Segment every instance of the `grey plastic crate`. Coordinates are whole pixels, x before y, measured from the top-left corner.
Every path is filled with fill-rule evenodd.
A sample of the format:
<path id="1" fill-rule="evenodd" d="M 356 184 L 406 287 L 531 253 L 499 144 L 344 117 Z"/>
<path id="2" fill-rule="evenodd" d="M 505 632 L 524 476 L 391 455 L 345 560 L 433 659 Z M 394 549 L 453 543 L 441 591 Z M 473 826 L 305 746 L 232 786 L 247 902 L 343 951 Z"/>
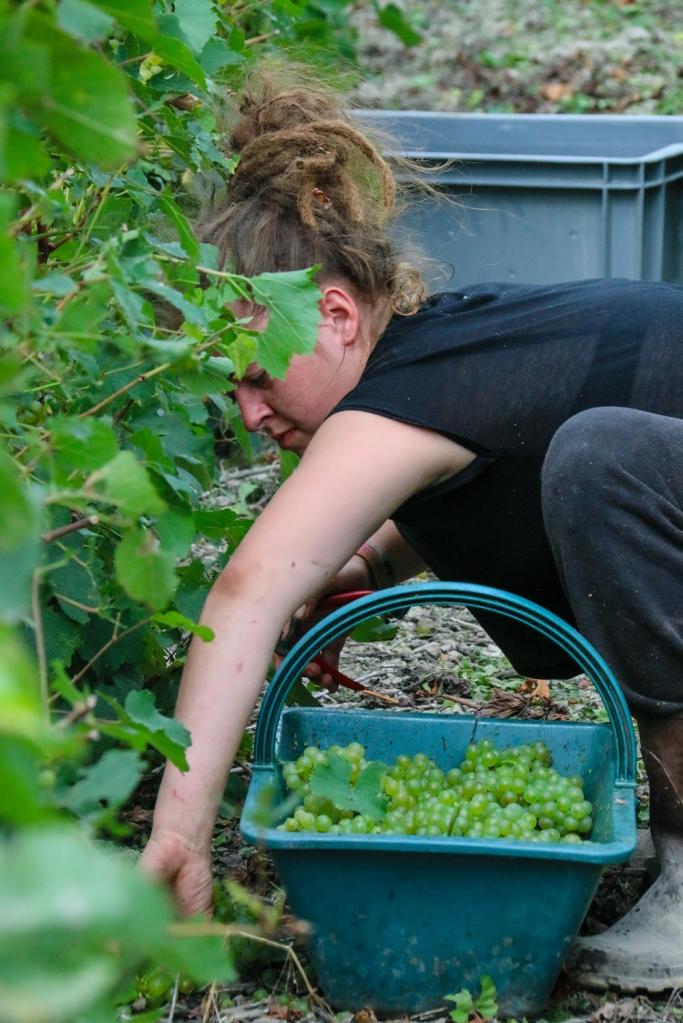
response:
<path id="1" fill-rule="evenodd" d="M 393 133 L 403 154 L 418 159 L 426 168 L 451 158 L 455 165 L 429 179 L 459 204 L 457 208 L 422 197 L 406 214 L 403 221 L 415 231 L 429 254 L 454 266 L 453 284 L 509 280 L 543 283 L 603 276 L 683 282 L 683 117 L 639 117 L 579 115 L 504 115 L 363 111 L 362 120 Z"/>

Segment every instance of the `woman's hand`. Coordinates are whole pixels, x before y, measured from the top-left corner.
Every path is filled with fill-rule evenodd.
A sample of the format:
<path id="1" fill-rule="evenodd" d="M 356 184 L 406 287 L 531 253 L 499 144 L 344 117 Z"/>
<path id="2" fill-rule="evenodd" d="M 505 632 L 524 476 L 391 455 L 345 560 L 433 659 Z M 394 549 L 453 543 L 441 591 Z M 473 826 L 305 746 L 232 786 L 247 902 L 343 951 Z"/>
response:
<path id="1" fill-rule="evenodd" d="M 210 850 L 194 848 L 183 836 L 166 831 L 156 835 L 153 831 L 139 861 L 139 868 L 152 879 L 166 884 L 182 916 L 191 916 L 197 914 L 211 915 L 213 898 L 213 886 Z"/>

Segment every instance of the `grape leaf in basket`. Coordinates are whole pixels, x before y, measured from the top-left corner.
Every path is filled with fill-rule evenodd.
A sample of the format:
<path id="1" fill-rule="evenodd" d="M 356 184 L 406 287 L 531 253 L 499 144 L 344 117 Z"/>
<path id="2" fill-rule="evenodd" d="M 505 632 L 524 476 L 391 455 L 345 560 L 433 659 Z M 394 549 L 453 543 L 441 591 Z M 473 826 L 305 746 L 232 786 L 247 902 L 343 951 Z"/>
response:
<path id="1" fill-rule="evenodd" d="M 310 788 L 313 793 L 329 800 L 339 810 L 351 810 L 373 820 L 379 820 L 385 816 L 387 808 L 387 801 L 381 787 L 386 768 L 381 762 L 369 762 L 359 775 L 354 785 L 351 781 L 352 765 L 340 755 L 333 753 L 327 753 L 327 764 L 318 764 L 311 777 Z"/>

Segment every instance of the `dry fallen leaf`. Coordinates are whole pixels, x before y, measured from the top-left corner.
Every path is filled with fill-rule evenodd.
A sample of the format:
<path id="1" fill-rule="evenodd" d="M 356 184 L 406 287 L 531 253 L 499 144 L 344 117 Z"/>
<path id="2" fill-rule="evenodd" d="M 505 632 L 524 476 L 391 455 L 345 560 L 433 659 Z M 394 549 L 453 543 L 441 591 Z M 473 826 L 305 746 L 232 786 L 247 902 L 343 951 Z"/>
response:
<path id="1" fill-rule="evenodd" d="M 529 699 L 520 693 L 514 693 L 499 689 L 495 689 L 492 697 L 485 706 L 486 713 L 492 716 L 503 718 L 521 717 L 529 706 Z"/>
<path id="2" fill-rule="evenodd" d="M 546 99 L 552 102 L 558 102 L 572 97 L 574 93 L 574 86 L 569 83 L 552 82 L 542 85 L 540 91 L 542 96 Z"/>
<path id="3" fill-rule="evenodd" d="M 533 699 L 537 699 L 550 700 L 550 689 L 548 680 L 535 678 L 527 678 L 520 687 L 520 692 L 527 694 Z"/>

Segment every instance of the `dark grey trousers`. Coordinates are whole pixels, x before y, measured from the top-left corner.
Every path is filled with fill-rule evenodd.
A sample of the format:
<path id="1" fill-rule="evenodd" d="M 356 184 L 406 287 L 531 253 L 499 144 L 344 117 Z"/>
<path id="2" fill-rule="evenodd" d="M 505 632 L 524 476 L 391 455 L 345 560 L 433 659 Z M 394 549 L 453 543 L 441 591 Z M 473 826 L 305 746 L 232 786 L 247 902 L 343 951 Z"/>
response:
<path id="1" fill-rule="evenodd" d="M 659 715 L 683 711 L 683 420 L 630 409 L 609 407 L 588 409 L 567 420 L 556 433 L 547 452 L 542 473 L 542 495 L 545 526 L 563 586 L 580 631 L 598 649 L 615 674 L 633 711 Z"/>

